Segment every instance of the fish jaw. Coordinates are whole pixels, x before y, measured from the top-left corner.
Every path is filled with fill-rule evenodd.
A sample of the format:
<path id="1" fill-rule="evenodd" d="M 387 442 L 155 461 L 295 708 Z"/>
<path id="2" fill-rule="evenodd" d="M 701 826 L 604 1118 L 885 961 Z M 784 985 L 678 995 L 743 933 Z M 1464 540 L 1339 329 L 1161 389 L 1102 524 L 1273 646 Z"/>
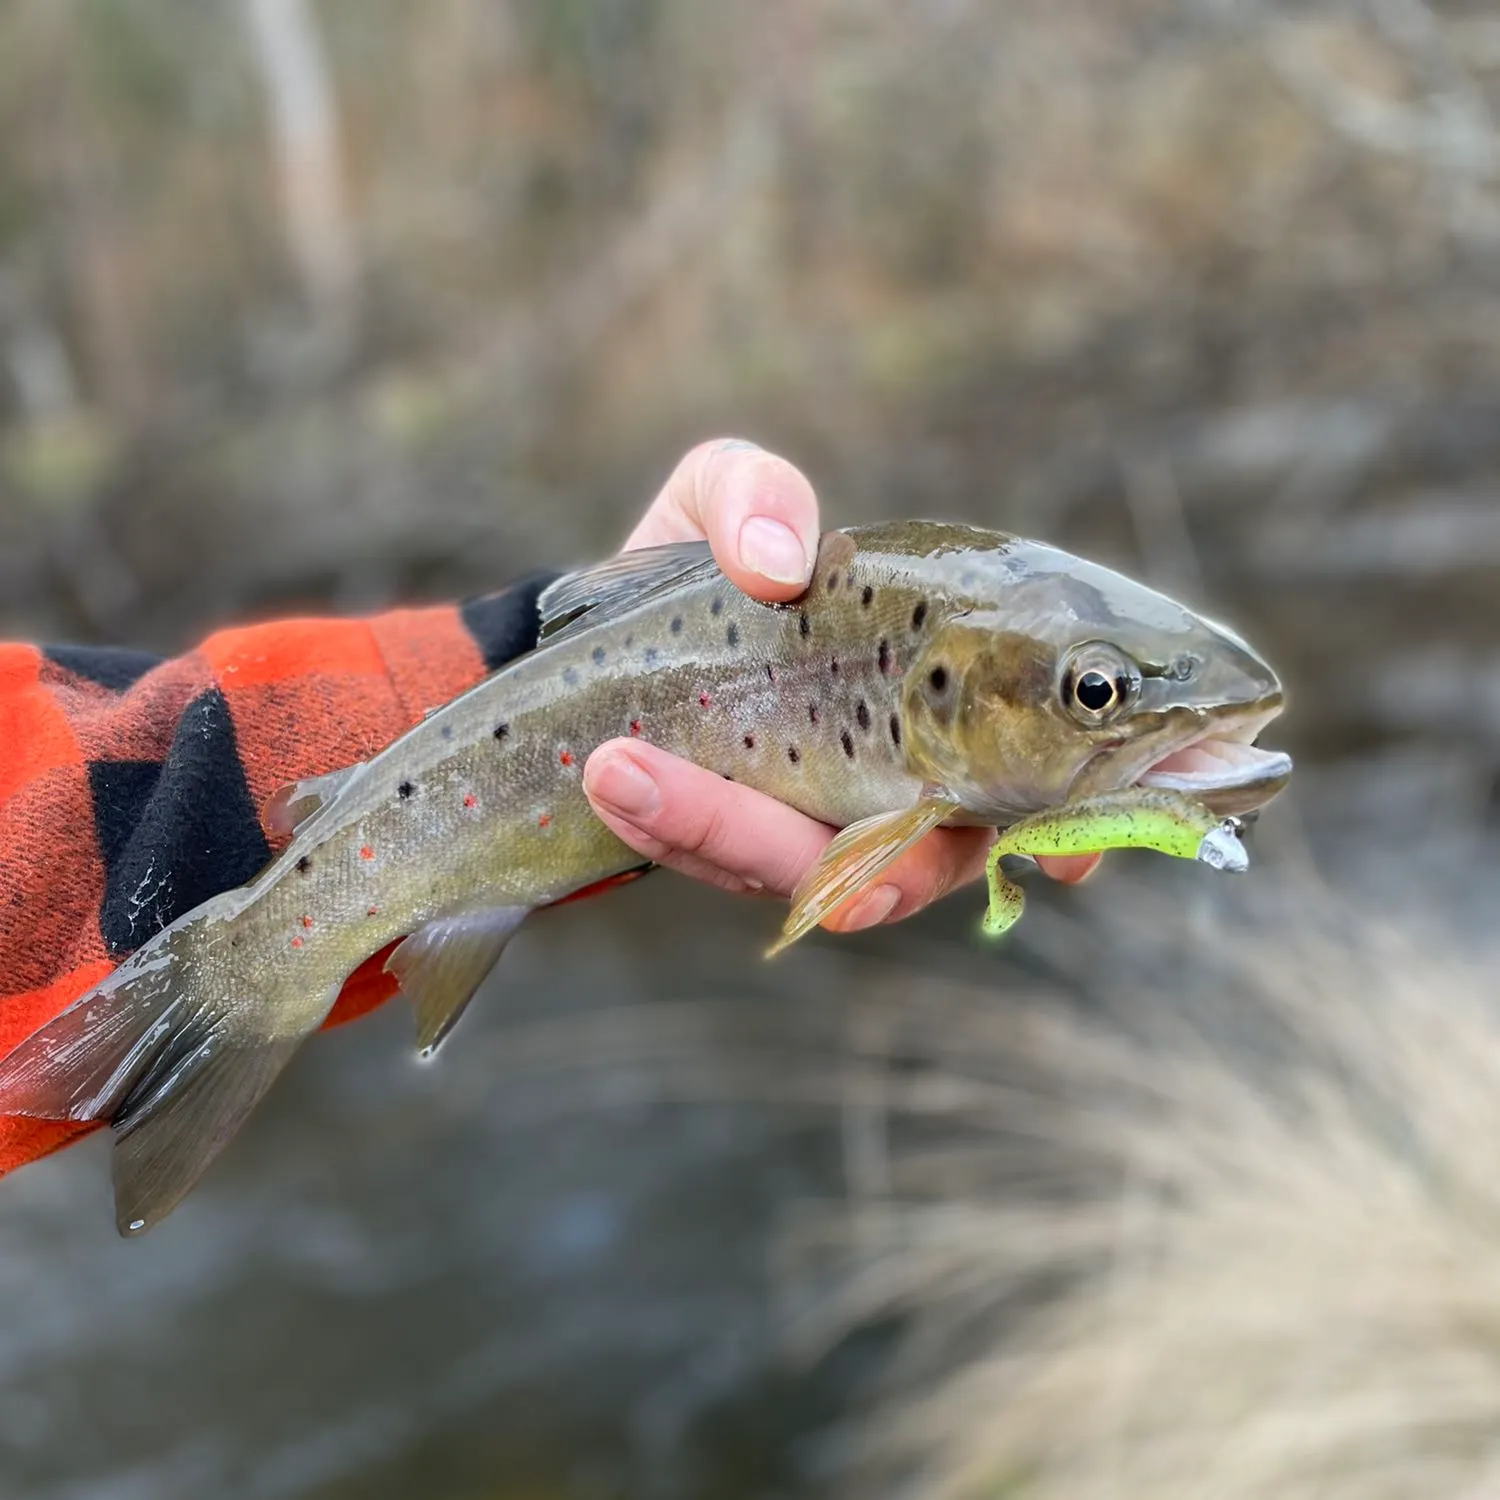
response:
<path id="1" fill-rule="evenodd" d="M 1196 729 L 1154 760 L 1135 779 L 1135 786 L 1178 792 L 1194 797 L 1212 811 L 1223 816 L 1239 816 L 1257 810 L 1284 788 L 1294 768 L 1290 754 L 1259 748 L 1254 742 L 1264 728 L 1280 713 L 1279 699 L 1272 707 L 1259 707 L 1236 721 L 1214 723 L 1213 727 Z"/>

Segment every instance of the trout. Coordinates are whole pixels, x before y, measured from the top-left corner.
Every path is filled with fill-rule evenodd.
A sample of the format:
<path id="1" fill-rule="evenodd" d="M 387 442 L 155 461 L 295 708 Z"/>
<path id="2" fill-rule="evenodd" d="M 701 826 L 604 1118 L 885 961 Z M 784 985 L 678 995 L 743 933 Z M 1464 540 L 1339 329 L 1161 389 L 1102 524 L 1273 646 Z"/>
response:
<path id="1" fill-rule="evenodd" d="M 252 883 L 209 900 L 160 931 L 114 972 L 0 1063 L 0 1113 L 110 1122 L 118 1229 L 132 1235 L 160 1220 L 183 1199 L 328 1011 L 351 971 L 399 938 L 387 965 L 414 1006 L 420 1047 L 428 1053 L 447 1035 L 526 914 L 640 867 L 642 860 L 593 814 L 580 782 L 584 760 L 602 741 L 635 735 L 769 794 L 843 831 L 795 895 L 783 941 L 796 937 L 855 895 L 927 832 L 946 822 L 1010 828 L 1053 810 L 1116 796 L 1187 797 L 1214 820 L 1256 810 L 1287 782 L 1290 758 L 1253 745 L 1283 704 L 1277 675 L 1236 635 L 1125 577 L 1046 545 L 959 525 L 907 522 L 831 531 L 822 538 L 810 588 L 790 605 L 750 600 L 721 575 L 703 543 L 636 551 L 560 580 L 542 595 L 540 645 L 433 714 L 368 762 L 279 793 L 275 812 L 293 832 L 288 846 Z"/>

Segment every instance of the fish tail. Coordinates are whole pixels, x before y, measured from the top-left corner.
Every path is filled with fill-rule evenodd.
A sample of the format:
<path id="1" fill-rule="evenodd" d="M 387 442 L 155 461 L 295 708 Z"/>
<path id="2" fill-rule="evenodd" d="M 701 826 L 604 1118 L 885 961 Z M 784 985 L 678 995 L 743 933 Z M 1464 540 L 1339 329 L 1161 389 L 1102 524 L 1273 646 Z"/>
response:
<path id="1" fill-rule="evenodd" d="M 246 1036 L 244 1026 L 229 1026 L 229 1007 L 196 979 L 204 970 L 155 943 L 129 961 L 0 1061 L 0 1113 L 64 1120 L 109 1122 L 115 1137 L 112 1164 L 118 1230 L 123 1236 L 139 1233 L 165 1217 L 181 1202 L 273 1083 L 306 1034 Z"/>

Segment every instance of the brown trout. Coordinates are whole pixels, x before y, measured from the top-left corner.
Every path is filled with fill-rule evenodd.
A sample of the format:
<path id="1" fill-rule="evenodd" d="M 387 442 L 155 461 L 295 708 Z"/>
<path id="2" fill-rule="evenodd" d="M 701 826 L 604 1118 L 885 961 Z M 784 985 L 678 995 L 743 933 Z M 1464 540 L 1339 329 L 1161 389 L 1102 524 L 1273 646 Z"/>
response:
<path id="1" fill-rule="evenodd" d="M 561 580 L 542 596 L 542 644 L 442 709 L 366 763 L 293 789 L 279 801 L 295 832 L 288 846 L 251 885 L 213 898 L 161 931 L 99 985 L 0 1063 L 0 1112 L 112 1123 L 117 1217 L 122 1234 L 146 1229 L 180 1202 L 330 1008 L 350 972 L 394 940 L 404 938 L 387 963 L 416 1009 L 420 1046 L 431 1051 L 453 1025 L 527 912 L 640 866 L 641 859 L 594 816 L 580 784 L 585 758 L 607 738 L 636 735 L 776 797 L 846 833 L 797 894 L 786 932 L 791 938 L 842 904 L 924 834 L 946 821 L 1005 827 L 1049 809 L 1137 786 L 1185 794 L 1219 817 L 1256 809 L 1287 781 L 1290 759 L 1252 744 L 1283 703 L 1277 676 L 1237 637 L 1137 583 L 1045 545 L 951 524 L 895 523 L 826 533 L 808 591 L 789 605 L 763 605 L 738 592 L 699 543 L 638 551 Z"/>

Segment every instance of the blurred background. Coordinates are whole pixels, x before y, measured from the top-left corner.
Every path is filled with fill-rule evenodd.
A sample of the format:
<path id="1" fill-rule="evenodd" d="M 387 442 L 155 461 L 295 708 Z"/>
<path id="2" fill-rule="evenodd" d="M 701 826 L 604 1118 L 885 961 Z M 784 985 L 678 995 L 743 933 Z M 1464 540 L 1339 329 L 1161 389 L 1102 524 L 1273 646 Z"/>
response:
<path id="1" fill-rule="evenodd" d="M 310 1046 L 203 1191 L 144 1243 L 115 1241 L 100 1140 L 18 1174 L 0 1197 L 0 1493 L 18 1500 L 384 1500 L 760 1500 L 794 1496 L 1477 1497 L 1500 1493 L 1500 1025 L 1493 1015 L 1500 767 L 1500 24 L 1489 4 L 1246 0 L 764 0 L 753 7 L 645 0 L 11 0 L 0 13 L 0 631 L 175 650 L 228 620 L 462 595 L 612 551 L 686 447 L 716 433 L 750 436 L 806 469 L 833 525 L 907 514 L 969 520 L 1043 537 L 1121 567 L 1233 622 L 1284 671 L 1294 703 L 1272 738 L 1299 756 L 1297 782 L 1260 823 L 1247 881 L 1127 856 L 1084 891 L 1043 891 L 1003 951 L 979 945 L 975 892 L 896 930 L 805 944 L 770 969 L 755 962 L 773 914 L 664 876 L 530 925 L 439 1067 L 416 1069 L 397 1009 Z"/>

